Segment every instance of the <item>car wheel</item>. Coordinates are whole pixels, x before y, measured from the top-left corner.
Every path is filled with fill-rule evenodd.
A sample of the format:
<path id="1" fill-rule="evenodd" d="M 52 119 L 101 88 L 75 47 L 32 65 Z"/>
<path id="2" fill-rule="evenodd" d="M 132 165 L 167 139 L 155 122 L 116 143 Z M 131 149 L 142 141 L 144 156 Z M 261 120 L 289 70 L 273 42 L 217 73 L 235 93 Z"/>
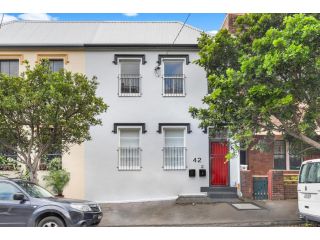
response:
<path id="1" fill-rule="evenodd" d="M 38 227 L 65 227 L 64 223 L 63 222 L 60 218 L 54 216 L 44 217 L 40 222 L 39 220 Z"/>

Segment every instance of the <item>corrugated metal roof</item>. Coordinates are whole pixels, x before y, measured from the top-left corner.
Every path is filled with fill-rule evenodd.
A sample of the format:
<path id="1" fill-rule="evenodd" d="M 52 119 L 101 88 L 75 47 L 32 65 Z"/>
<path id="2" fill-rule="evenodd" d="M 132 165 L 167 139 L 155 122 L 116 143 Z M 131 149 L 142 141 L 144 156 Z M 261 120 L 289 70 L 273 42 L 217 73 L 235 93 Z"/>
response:
<path id="1" fill-rule="evenodd" d="M 180 22 L 98 22 L 94 21 L 90 22 L 85 22 L 39 21 L 15 21 L 3 24 L 0 30 L 0 45 L 22 46 L 29 46 L 73 45 L 96 44 L 125 45 L 129 44 L 134 45 L 150 44 L 163 45 L 172 44 L 183 24 Z M 197 44 L 197 39 L 202 31 L 186 24 L 175 43 L 175 45 L 184 44 Z"/>

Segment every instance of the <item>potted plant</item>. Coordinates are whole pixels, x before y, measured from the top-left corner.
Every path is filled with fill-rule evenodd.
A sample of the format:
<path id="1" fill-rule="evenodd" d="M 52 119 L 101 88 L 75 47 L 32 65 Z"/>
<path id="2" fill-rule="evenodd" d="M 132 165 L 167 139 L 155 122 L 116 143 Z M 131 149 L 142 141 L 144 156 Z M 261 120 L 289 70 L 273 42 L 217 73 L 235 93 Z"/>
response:
<path id="1" fill-rule="evenodd" d="M 48 175 L 43 177 L 43 178 L 46 182 L 46 186 L 51 188 L 56 195 L 56 196 L 60 197 L 64 197 L 63 192 L 64 189 L 70 180 L 70 173 L 68 172 L 64 169 L 63 170 L 61 160 L 62 159 L 56 158 L 49 162 L 48 168 L 49 172 Z"/>

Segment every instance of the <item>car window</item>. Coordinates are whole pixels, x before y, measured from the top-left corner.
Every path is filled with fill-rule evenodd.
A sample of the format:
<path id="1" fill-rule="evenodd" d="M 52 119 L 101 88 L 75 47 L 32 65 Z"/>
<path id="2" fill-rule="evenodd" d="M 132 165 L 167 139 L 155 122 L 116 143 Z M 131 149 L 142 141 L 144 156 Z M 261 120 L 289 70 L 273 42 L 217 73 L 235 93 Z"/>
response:
<path id="1" fill-rule="evenodd" d="M 32 197 L 37 198 L 46 198 L 53 197 L 53 195 L 49 192 L 43 188 L 33 183 L 28 182 L 24 181 L 16 181 L 17 184 Z"/>
<path id="2" fill-rule="evenodd" d="M 319 167 L 318 163 L 312 163 L 308 172 L 308 175 L 306 179 L 306 183 L 316 183 L 317 181 L 317 172 Z"/>
<path id="3" fill-rule="evenodd" d="M 0 201 L 13 201 L 13 195 L 17 193 L 21 192 L 18 188 L 13 185 L 9 183 L 4 182 L 0 182 Z"/>

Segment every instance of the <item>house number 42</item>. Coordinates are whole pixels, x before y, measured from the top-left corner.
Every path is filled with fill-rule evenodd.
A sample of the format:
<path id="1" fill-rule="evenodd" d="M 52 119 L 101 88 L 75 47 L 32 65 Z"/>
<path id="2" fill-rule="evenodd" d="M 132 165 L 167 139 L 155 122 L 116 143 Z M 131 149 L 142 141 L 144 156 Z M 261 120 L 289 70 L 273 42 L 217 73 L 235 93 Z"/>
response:
<path id="1" fill-rule="evenodd" d="M 193 162 L 197 163 L 201 163 L 201 159 L 202 161 L 201 157 L 197 157 L 199 158 L 195 158 L 194 157 Z"/>

